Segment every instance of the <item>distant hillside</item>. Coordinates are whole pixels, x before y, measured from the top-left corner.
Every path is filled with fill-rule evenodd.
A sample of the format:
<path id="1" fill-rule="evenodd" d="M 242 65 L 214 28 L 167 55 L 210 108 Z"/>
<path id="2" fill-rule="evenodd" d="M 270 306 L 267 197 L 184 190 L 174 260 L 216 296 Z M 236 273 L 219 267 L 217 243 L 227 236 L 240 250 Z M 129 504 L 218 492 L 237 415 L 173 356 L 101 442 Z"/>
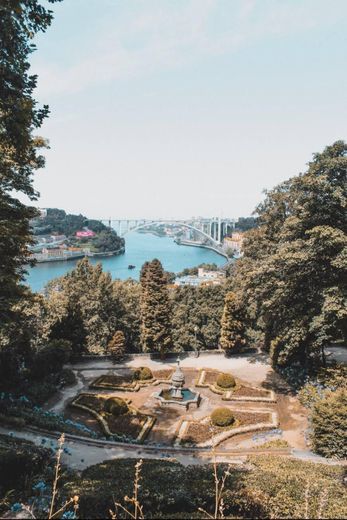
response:
<path id="1" fill-rule="evenodd" d="M 124 239 L 118 236 L 115 230 L 109 228 L 99 221 L 90 219 L 83 215 L 79 215 L 67 214 L 64 210 L 53 208 L 47 208 L 44 214 L 32 220 L 31 224 L 32 228 L 32 232 L 38 244 L 43 243 L 49 243 L 49 237 L 60 236 L 65 236 L 66 240 L 64 242 L 66 246 L 81 248 L 89 248 L 91 252 L 98 253 L 104 253 L 118 251 L 124 248 Z"/>

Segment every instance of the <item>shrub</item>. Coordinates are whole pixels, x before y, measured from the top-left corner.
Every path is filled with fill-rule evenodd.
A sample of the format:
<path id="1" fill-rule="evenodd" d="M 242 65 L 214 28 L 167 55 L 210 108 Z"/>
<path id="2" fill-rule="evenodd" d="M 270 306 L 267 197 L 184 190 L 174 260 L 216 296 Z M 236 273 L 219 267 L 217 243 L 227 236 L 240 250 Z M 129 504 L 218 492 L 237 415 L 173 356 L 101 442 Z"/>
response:
<path id="1" fill-rule="evenodd" d="M 217 377 L 217 381 L 216 381 L 218 386 L 226 389 L 235 387 L 236 383 L 234 377 L 231 375 L 226 373 L 222 373 Z"/>
<path id="2" fill-rule="evenodd" d="M 233 414 L 231 410 L 225 407 L 221 407 L 214 410 L 211 415 L 212 424 L 215 426 L 224 427 L 229 426 L 234 423 L 235 419 Z"/>
<path id="3" fill-rule="evenodd" d="M 20 429 L 21 428 L 25 426 L 26 422 L 24 418 L 23 417 L 7 415 L 0 413 L 0 423 L 6 424 Z"/>
<path id="4" fill-rule="evenodd" d="M 115 416 L 123 415 L 128 412 L 129 409 L 127 404 L 124 400 L 124 399 L 117 397 L 112 397 L 108 399 L 107 400 L 105 404 L 105 411 Z"/>
<path id="5" fill-rule="evenodd" d="M 141 367 L 137 369 L 136 369 L 134 373 L 134 379 L 137 380 L 149 380 L 153 378 L 153 374 L 150 368 L 146 367 Z"/>
<path id="6" fill-rule="evenodd" d="M 30 489 L 33 479 L 44 472 L 51 462 L 51 457 L 49 451 L 41 447 L 37 447 L 31 443 L 24 442 L 16 440 L 8 439 L 2 436 L 0 450 L 0 493 L 3 494 L 10 490 L 17 490 Z"/>
<path id="7" fill-rule="evenodd" d="M 64 386 L 71 386 L 75 384 L 76 384 L 77 380 L 74 372 L 70 369 L 63 369 L 61 373 L 61 381 Z"/>
<path id="8" fill-rule="evenodd" d="M 71 342 L 66 340 L 51 340 L 35 354 L 32 367 L 31 368 L 32 375 L 34 379 L 41 379 L 46 373 L 58 373 L 62 368 L 63 364 L 68 362 L 70 360 L 72 351 Z"/>
<path id="9" fill-rule="evenodd" d="M 314 450 L 318 453 L 326 457 L 330 457 L 347 458 L 347 452 L 346 436 L 347 426 L 347 390 L 342 388 L 334 392 L 327 393 L 325 397 L 319 401 L 314 405 L 311 419 L 313 432 L 312 437 Z"/>

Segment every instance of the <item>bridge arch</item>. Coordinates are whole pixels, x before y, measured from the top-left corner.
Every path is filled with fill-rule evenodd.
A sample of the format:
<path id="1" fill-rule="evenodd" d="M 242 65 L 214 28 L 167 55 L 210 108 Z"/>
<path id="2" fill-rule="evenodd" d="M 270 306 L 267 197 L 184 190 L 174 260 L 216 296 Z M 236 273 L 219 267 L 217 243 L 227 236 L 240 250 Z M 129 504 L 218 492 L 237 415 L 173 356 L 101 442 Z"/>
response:
<path id="1" fill-rule="evenodd" d="M 171 225 L 182 226 L 187 228 L 193 230 L 202 235 L 210 241 L 215 245 L 220 245 L 218 241 L 200 229 L 190 224 L 181 221 L 167 220 L 161 220 L 157 219 L 159 220 L 148 221 L 144 223 L 139 224 L 133 227 L 128 226 L 128 227 L 123 233 L 122 231 L 122 236 L 130 232 L 145 228 L 157 224 Z"/>

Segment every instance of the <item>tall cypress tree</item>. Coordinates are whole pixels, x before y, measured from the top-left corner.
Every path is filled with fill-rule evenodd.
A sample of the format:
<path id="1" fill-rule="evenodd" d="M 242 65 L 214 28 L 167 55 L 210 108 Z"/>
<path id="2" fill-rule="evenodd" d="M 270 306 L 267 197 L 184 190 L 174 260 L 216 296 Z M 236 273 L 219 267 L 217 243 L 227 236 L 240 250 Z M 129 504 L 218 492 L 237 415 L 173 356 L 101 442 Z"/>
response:
<path id="1" fill-rule="evenodd" d="M 228 292 L 225 298 L 225 302 L 223 314 L 221 322 L 221 331 L 220 344 L 227 354 L 234 352 L 238 352 L 246 343 L 245 336 L 245 330 L 241 308 L 234 292 Z"/>
<path id="2" fill-rule="evenodd" d="M 155 351 L 159 352 L 163 358 L 166 352 L 170 349 L 172 344 L 171 329 L 171 315 L 167 284 L 167 279 L 161 263 L 157 258 L 150 262 L 146 262 L 142 268 L 140 277 L 141 289 L 141 337 L 142 347 L 145 352 L 151 352 Z"/>

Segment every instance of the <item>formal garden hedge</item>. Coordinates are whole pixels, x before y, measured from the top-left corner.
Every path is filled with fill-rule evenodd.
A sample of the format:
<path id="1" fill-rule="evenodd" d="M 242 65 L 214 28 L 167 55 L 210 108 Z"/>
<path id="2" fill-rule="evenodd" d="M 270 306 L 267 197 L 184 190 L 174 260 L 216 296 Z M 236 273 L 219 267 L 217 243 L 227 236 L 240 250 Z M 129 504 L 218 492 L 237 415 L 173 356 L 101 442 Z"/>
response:
<path id="1" fill-rule="evenodd" d="M 231 425 L 235 422 L 235 418 L 234 415 L 230 409 L 225 407 L 221 407 L 216 409 L 211 413 L 211 421 L 214 426 L 222 427 L 226 427 Z"/>
<path id="2" fill-rule="evenodd" d="M 135 380 L 143 381 L 147 381 L 148 380 L 153 379 L 153 374 L 150 368 L 148 367 L 139 367 L 139 368 L 135 370 L 133 376 Z"/>
<path id="3" fill-rule="evenodd" d="M 236 382 L 234 378 L 231 374 L 224 373 L 220 373 L 222 374 L 219 374 L 216 380 L 217 386 L 218 386 L 224 389 L 230 389 L 236 386 Z"/>
<path id="4" fill-rule="evenodd" d="M 114 440 L 125 442 L 141 442 L 149 432 L 155 422 L 155 418 L 151 415 L 142 413 L 128 402 L 121 398 L 112 396 L 108 397 L 102 394 L 95 394 L 81 393 L 71 403 L 71 408 L 79 408 L 93 415 L 97 420 L 103 435 Z"/>

